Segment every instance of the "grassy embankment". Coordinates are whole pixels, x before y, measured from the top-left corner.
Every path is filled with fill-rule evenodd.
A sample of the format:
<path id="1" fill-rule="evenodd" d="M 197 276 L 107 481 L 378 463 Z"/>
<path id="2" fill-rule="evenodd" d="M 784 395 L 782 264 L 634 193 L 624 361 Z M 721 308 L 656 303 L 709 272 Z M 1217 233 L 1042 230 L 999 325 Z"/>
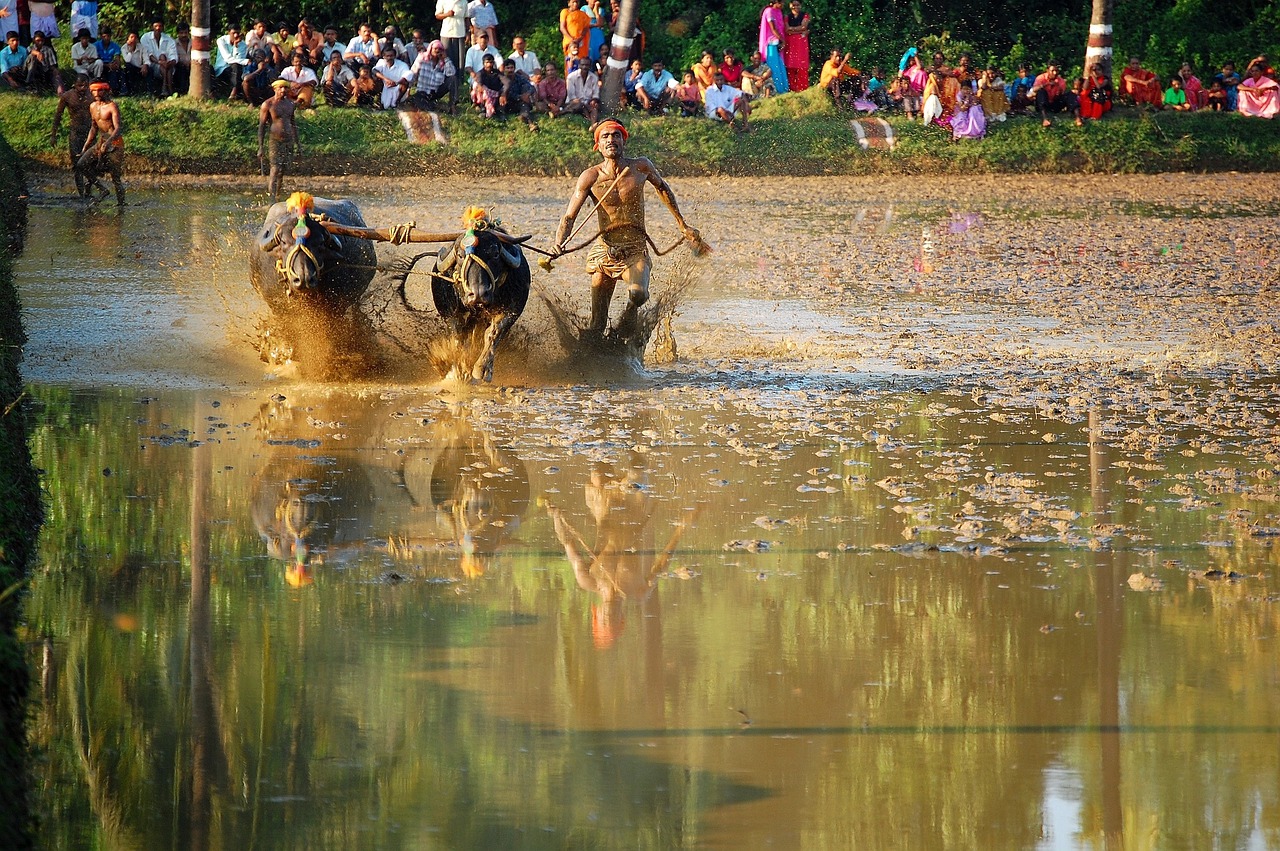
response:
<path id="1" fill-rule="evenodd" d="M 29 677 L 23 650 L 16 636 L 21 597 L 20 589 L 35 556 L 36 534 L 41 518 L 39 484 L 28 452 L 26 420 L 22 404 L 23 386 L 18 368 L 25 339 L 21 321 L 17 291 L 10 270 L 26 227 L 25 180 L 18 156 L 0 134 L 0 848 L 26 848 L 33 844 L 28 815 L 26 739 L 24 725 Z"/>
<path id="2" fill-rule="evenodd" d="M 1079 128 L 1061 116 L 1048 131 L 1030 117 L 993 124 L 985 141 L 953 143 L 942 130 L 891 118 L 900 145 L 893 152 L 860 150 L 845 116 L 838 115 L 823 92 L 814 90 L 759 102 L 750 134 L 735 134 L 706 120 L 625 116 L 633 134 L 631 153 L 648 155 L 672 175 L 754 175 L 1040 173 L 1132 173 L 1178 171 L 1280 171 L 1280 123 L 1230 114 L 1142 113 L 1121 108 L 1105 121 Z M 321 108 L 299 120 L 307 174 L 408 175 L 462 173 L 475 175 L 575 173 L 595 160 L 584 120 L 542 118 L 540 134 L 529 133 L 516 119 L 499 124 L 469 114 L 443 120 L 452 143 L 446 147 L 409 144 L 395 114 Z M 182 98 L 174 100 L 121 99 L 130 170 L 136 173 L 256 173 L 257 111 L 241 105 L 197 104 Z M 65 135 L 56 148 L 48 144 L 55 100 L 0 93 L 0 129 L 24 158 L 50 166 L 66 164 Z"/>

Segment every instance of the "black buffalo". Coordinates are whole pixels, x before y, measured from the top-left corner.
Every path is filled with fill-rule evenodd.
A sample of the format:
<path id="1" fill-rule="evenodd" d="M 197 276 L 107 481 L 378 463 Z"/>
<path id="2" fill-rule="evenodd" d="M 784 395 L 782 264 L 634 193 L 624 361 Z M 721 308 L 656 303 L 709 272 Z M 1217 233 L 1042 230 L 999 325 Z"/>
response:
<path id="1" fill-rule="evenodd" d="M 531 286 L 531 270 L 519 244 L 529 237 L 512 237 L 494 226 L 473 228 L 458 236 L 452 244 L 440 250 L 432 274 L 432 292 L 435 305 L 441 316 L 450 323 L 461 347 L 461 357 L 455 368 L 463 375 L 478 381 L 491 381 L 497 348 L 525 309 Z"/>
<path id="2" fill-rule="evenodd" d="M 370 240 L 332 235 L 316 219 L 322 215 L 339 224 L 362 228 L 366 226 L 358 207 L 349 200 L 333 200 L 317 197 L 311 210 L 300 214 L 283 202 L 273 204 L 257 237 L 257 250 L 251 252 L 251 282 L 274 313 L 285 314 L 301 308 L 321 311 L 330 314 L 341 314 L 357 304 L 373 279 L 376 263 L 374 247 Z"/>

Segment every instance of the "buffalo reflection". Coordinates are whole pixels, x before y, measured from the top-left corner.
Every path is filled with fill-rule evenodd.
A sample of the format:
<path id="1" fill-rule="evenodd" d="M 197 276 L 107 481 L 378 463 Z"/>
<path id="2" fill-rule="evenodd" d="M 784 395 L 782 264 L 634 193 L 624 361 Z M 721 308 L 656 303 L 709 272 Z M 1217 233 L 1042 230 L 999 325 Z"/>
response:
<path id="1" fill-rule="evenodd" d="M 643 455 L 633 452 L 621 473 L 611 463 L 596 464 L 584 489 L 586 505 L 596 526 L 595 547 L 590 547 L 558 506 L 547 506 L 556 535 L 572 567 L 578 586 L 598 597 L 600 601 L 592 606 L 592 637 L 597 648 L 605 649 L 613 645 L 626 626 L 626 605 L 642 606 L 654 596 L 657 579 L 667 568 L 683 534 L 693 519 L 692 513 L 678 524 L 662 551 L 655 550 L 650 522 L 656 506 L 651 499 L 648 474 Z"/>

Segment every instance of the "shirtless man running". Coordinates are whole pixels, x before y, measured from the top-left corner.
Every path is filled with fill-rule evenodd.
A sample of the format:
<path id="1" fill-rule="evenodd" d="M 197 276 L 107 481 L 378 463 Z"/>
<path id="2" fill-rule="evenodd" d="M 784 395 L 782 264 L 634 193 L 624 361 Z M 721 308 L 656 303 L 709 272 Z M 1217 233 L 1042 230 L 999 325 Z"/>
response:
<path id="1" fill-rule="evenodd" d="M 639 307 L 648 300 L 651 266 L 645 222 L 645 185 L 652 184 L 673 216 L 684 237 L 696 248 L 703 246 L 699 232 L 685 222 L 670 187 L 649 159 L 625 157 L 624 146 L 629 134 L 619 122 L 607 118 L 594 129 L 595 148 L 603 155 L 603 162 L 582 172 L 557 232 L 556 249 L 563 254 L 578 215 L 589 197 L 593 199 L 601 231 L 600 241 L 593 246 L 587 257 L 587 270 L 592 276 L 592 294 L 589 330 L 603 333 L 607 325 L 609 308 L 616 284 L 620 281 L 627 286 L 628 304 L 614 329 L 628 335 L 636 321 Z"/>
<path id="2" fill-rule="evenodd" d="M 263 146 L 268 124 L 270 128 L 268 152 L 270 166 L 268 187 L 272 204 L 278 200 L 284 172 L 291 158 L 301 155 L 295 119 L 296 105 L 291 93 L 291 87 L 288 81 L 278 79 L 271 84 L 275 90 L 275 94 L 261 105 L 258 138 L 258 159 L 262 162 L 264 153 Z"/>
<path id="3" fill-rule="evenodd" d="M 80 156 L 84 149 L 91 128 L 89 78 L 85 75 L 77 74 L 73 87 L 59 96 L 51 133 L 51 146 L 57 147 L 60 124 L 64 110 L 69 114 L 69 149 L 74 180 L 78 196 L 85 198 L 90 196 L 88 182 L 79 165 Z"/>
<path id="4" fill-rule="evenodd" d="M 88 86 L 94 98 L 88 109 L 92 123 L 79 159 L 78 167 L 85 175 L 91 187 L 102 193 L 96 201 L 104 199 L 110 193 L 98 178 L 105 173 L 110 174 L 118 206 L 125 207 L 122 177 L 124 149 L 122 135 L 123 129 L 118 105 L 111 100 L 111 90 L 109 84 L 95 81 Z"/>

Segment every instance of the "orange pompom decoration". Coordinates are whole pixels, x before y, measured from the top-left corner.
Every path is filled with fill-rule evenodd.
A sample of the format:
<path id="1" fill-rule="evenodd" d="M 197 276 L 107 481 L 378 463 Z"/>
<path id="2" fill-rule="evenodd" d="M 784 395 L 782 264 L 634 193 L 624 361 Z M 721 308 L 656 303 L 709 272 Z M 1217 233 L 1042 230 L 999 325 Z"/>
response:
<path id="1" fill-rule="evenodd" d="M 299 216 L 304 215 L 314 209 L 314 198 L 310 193 L 304 192 L 295 192 L 291 194 L 286 203 L 287 209 L 291 212 L 296 212 Z"/>
<path id="2" fill-rule="evenodd" d="M 473 229 L 477 223 L 487 221 L 488 217 L 487 212 L 484 208 L 476 206 L 469 206 L 465 208 L 463 216 L 463 223 L 464 229 Z"/>

